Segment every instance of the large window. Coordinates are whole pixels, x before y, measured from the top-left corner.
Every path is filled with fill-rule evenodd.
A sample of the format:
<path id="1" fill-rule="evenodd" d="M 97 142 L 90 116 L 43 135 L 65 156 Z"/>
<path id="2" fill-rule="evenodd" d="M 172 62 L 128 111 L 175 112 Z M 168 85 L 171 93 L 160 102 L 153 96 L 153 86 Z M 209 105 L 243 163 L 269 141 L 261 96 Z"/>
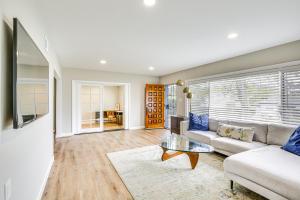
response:
<path id="1" fill-rule="evenodd" d="M 280 121 L 279 104 L 280 106 L 280 96 L 279 77 L 278 73 L 272 73 L 270 74 L 266 74 L 240 77 L 228 79 L 212 81 L 210 83 L 210 102 L 209 113 L 212 118 L 220 118 L 263 121 L 273 121 L 275 122 Z"/>
<path id="2" fill-rule="evenodd" d="M 193 98 L 191 100 L 191 112 L 199 114 L 205 114 L 209 112 L 209 82 L 199 82 L 195 81 L 194 83 L 190 84 L 190 89 L 193 94 Z"/>
<path id="3" fill-rule="evenodd" d="M 211 118 L 238 120 L 240 120 L 267 122 L 291 124 L 300 124 L 300 70 L 295 71 L 274 71 L 247 74 L 242 74 L 229 77 L 223 77 L 205 80 L 205 81 L 198 80 L 189 82 L 189 86 L 193 94 L 193 98 L 191 102 L 191 111 L 200 114 L 208 113 Z"/>
<path id="4" fill-rule="evenodd" d="M 176 85 L 174 84 L 170 85 L 168 85 L 167 99 L 168 105 L 167 103 L 168 110 L 168 114 L 171 115 L 176 115 Z"/>
<path id="5" fill-rule="evenodd" d="M 298 124 L 300 124 L 300 71 L 292 71 L 288 72 L 283 72 L 281 77 L 282 79 L 282 94 L 281 98 L 282 104 L 281 115 L 282 113 L 282 119 L 283 123 Z"/>
<path id="6" fill-rule="evenodd" d="M 175 84 L 170 84 L 172 85 L 166 85 L 165 88 L 165 127 L 168 128 L 170 127 L 170 116 L 178 114 L 177 113 L 177 109 L 176 92 L 176 88 L 177 88 Z"/>

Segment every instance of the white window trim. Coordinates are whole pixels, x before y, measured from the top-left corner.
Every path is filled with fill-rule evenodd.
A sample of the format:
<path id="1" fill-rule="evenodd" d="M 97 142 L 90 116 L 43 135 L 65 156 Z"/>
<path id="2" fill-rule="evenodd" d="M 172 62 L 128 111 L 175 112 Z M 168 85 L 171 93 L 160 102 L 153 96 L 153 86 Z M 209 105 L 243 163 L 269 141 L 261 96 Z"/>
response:
<path id="1" fill-rule="evenodd" d="M 216 74 L 214 75 L 200 77 L 192 79 L 188 79 L 185 81 L 187 86 L 188 84 L 189 86 L 189 82 L 198 81 L 211 81 L 215 79 L 228 78 L 230 78 L 238 76 L 245 74 L 250 75 L 251 73 L 255 74 L 257 72 L 263 72 L 282 71 L 291 71 L 295 69 L 299 69 L 300 67 L 300 60 L 296 60 L 298 61 L 294 61 L 276 64 L 272 65 L 262 66 L 244 70 L 240 70 L 232 72 Z"/>

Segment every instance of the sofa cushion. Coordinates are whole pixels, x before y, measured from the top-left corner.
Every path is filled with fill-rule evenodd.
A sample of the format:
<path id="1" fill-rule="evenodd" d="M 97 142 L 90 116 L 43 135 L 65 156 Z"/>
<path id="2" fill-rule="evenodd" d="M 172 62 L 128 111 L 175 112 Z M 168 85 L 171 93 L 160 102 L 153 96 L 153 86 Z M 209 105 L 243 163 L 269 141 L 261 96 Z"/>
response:
<path id="1" fill-rule="evenodd" d="M 213 131 L 215 132 L 217 131 L 219 122 L 222 123 L 228 124 L 227 123 L 229 122 L 226 120 L 220 120 L 209 118 L 209 131 Z"/>
<path id="2" fill-rule="evenodd" d="M 300 195 L 300 175 L 299 171 L 300 161 L 300 157 L 285 151 L 279 148 L 279 146 L 270 145 L 265 147 L 236 154 L 225 159 L 224 164 L 224 168 L 225 172 L 229 172 L 251 181 L 285 197 L 294 200 L 299 199 Z"/>
<path id="3" fill-rule="evenodd" d="M 266 146 L 266 144 L 258 142 L 253 142 L 251 143 L 226 137 L 219 137 L 211 140 L 211 144 L 214 148 L 229 152 L 234 153 L 232 154 L 238 153 L 249 150 Z"/>
<path id="4" fill-rule="evenodd" d="M 247 127 L 243 127 L 219 123 L 217 134 L 223 137 L 229 137 L 235 139 L 241 140 L 247 142 L 252 142 L 254 134 L 254 128 Z"/>
<path id="5" fill-rule="evenodd" d="M 250 127 L 254 128 L 254 132 L 255 132 L 253 140 L 258 142 L 267 143 L 267 142 L 268 124 L 258 123 L 250 122 L 234 121 L 230 121 L 227 123 L 233 125 L 237 126 L 246 127 Z"/>
<path id="6" fill-rule="evenodd" d="M 293 133 L 297 127 L 293 126 L 283 125 L 273 124 L 269 124 L 268 126 L 267 143 L 271 145 L 282 145 L 286 144 L 290 137 Z"/>
<path id="7" fill-rule="evenodd" d="M 216 133 L 217 132 L 207 131 L 188 131 L 183 134 L 185 135 L 189 138 L 199 142 L 207 144 L 211 144 L 211 139 L 213 139 L 217 137 L 218 137 Z"/>

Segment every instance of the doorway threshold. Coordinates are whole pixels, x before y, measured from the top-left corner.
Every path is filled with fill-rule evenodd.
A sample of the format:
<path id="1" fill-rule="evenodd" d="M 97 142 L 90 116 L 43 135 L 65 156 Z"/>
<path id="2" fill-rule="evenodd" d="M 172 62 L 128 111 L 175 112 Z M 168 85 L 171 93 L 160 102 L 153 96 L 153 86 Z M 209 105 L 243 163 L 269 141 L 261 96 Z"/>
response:
<path id="1" fill-rule="evenodd" d="M 126 130 L 123 128 L 119 129 L 115 129 L 105 130 L 102 132 L 110 132 L 117 131 Z"/>

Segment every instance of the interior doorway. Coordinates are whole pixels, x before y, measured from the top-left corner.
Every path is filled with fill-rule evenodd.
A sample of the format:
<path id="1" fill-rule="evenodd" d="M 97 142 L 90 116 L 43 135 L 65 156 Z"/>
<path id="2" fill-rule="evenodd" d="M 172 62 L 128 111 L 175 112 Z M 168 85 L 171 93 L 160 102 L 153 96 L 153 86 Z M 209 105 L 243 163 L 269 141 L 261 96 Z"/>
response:
<path id="1" fill-rule="evenodd" d="M 125 83 L 93 82 L 95 81 L 73 81 L 72 86 L 72 131 L 74 134 L 98 132 L 125 129 L 129 129 L 129 111 L 129 84 Z"/>
<path id="2" fill-rule="evenodd" d="M 124 110 L 125 94 L 124 89 L 125 91 L 125 86 L 123 85 L 113 85 L 115 86 L 109 85 L 104 85 L 103 96 L 103 101 L 104 99 L 103 106 L 103 117 L 104 121 L 103 125 L 104 127 L 104 131 L 108 131 L 115 130 L 124 129 Z"/>
<path id="3" fill-rule="evenodd" d="M 61 137 L 62 135 L 62 80 L 59 74 L 54 70 L 54 79 L 52 80 L 53 88 L 53 92 L 51 98 L 53 107 L 51 108 L 52 114 L 53 112 L 52 119 L 52 131 L 54 139 L 53 143 L 55 144 L 56 140 L 57 137 Z"/>
<path id="4" fill-rule="evenodd" d="M 57 108 L 57 101 L 56 103 L 57 99 L 57 80 L 54 76 L 53 85 L 53 122 L 52 126 L 54 127 L 52 127 L 53 133 L 53 142 L 54 140 L 53 145 L 55 146 L 56 141 L 57 129 L 57 122 L 56 124 L 57 116 L 56 118 L 57 114 L 56 112 Z"/>

